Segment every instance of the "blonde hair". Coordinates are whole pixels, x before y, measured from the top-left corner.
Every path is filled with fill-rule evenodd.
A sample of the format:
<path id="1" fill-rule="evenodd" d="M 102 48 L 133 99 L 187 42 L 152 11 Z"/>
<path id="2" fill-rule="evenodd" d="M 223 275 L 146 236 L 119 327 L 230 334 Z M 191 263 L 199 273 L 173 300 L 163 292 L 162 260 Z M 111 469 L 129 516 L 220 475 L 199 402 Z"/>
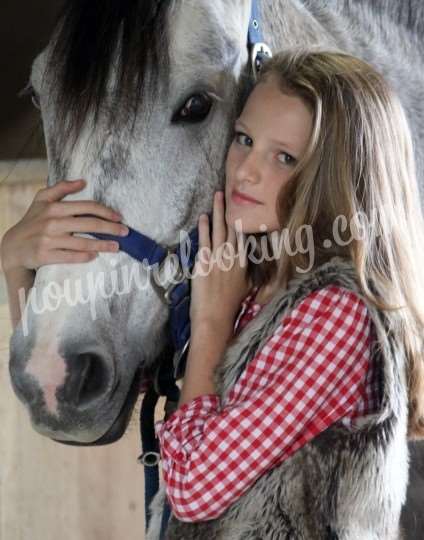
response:
<path id="1" fill-rule="evenodd" d="M 296 231 L 306 224 L 313 228 L 316 266 L 336 255 L 349 258 L 355 267 L 362 294 L 374 305 L 388 314 L 389 330 L 403 343 L 408 361 L 409 420 L 408 435 L 411 439 L 424 437 L 424 221 L 420 205 L 411 134 L 404 110 L 399 99 L 387 82 L 372 66 L 358 58 L 337 51 L 308 50 L 297 48 L 276 54 L 262 69 L 258 83 L 275 77 L 282 92 L 300 97 L 313 113 L 313 129 L 307 149 L 277 199 L 277 213 L 281 227 L 287 233 L 286 238 L 291 254 L 283 254 L 279 259 L 248 266 L 248 272 L 253 285 L 264 285 L 275 275 L 279 286 L 285 286 L 298 268 L 308 268 L 307 254 L 296 252 Z M 342 214 L 351 225 L 345 233 L 340 232 L 344 245 L 333 244 L 331 248 L 322 248 L 324 239 L 332 238 L 335 219 Z"/>

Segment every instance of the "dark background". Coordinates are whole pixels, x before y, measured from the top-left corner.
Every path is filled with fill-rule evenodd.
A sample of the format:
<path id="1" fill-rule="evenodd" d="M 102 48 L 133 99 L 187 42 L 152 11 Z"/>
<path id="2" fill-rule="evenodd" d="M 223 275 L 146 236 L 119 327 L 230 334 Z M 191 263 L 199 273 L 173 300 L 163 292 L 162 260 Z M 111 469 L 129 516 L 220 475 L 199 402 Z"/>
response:
<path id="1" fill-rule="evenodd" d="M 6 1 L 1 8 L 0 28 L 0 160 L 10 160 L 46 157 L 39 113 L 32 104 L 29 96 L 19 98 L 17 94 L 28 83 L 32 61 L 48 42 L 58 11 L 61 6 L 61 0 L 41 0 L 37 2 L 30 0 L 22 3 Z"/>

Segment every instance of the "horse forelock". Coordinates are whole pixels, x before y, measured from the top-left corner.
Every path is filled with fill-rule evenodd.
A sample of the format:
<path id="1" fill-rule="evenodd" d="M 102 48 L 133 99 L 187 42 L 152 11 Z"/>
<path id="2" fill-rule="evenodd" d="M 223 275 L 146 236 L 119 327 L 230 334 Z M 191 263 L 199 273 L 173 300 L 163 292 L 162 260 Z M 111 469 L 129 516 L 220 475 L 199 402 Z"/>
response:
<path id="1" fill-rule="evenodd" d="M 94 119 L 97 120 L 100 109 L 105 103 L 111 81 L 112 68 L 114 77 L 113 100 L 106 109 L 112 113 L 118 111 L 127 111 L 136 109 L 143 92 L 154 93 L 157 89 L 159 76 L 166 86 L 169 60 L 168 47 L 167 14 L 174 2 L 168 1 L 152 0 L 74 0 L 65 4 L 59 16 L 50 46 L 47 65 L 50 93 L 54 92 L 55 105 L 59 116 L 67 119 L 66 136 L 76 136 L 88 113 L 94 113 Z"/>

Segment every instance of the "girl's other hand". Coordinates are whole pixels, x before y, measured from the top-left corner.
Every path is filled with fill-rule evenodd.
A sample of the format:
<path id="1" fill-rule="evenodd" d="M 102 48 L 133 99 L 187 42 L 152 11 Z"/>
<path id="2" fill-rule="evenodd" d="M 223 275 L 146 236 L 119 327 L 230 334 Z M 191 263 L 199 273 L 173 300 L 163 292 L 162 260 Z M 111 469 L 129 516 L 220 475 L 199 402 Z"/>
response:
<path id="1" fill-rule="evenodd" d="M 95 232 L 123 236 L 128 235 L 128 228 L 118 222 L 123 218 L 120 214 L 98 202 L 87 200 L 61 201 L 63 197 L 70 193 L 75 193 L 85 187 L 85 180 L 68 181 L 62 180 L 53 186 L 42 189 L 37 192 L 31 204 L 23 218 L 6 232 L 0 245 L 0 259 L 5 272 L 21 268 L 36 269 L 44 265 L 62 263 L 79 263 L 91 261 L 97 256 L 97 252 L 116 252 L 119 248 L 119 243 L 112 241 L 86 238 L 71 235 L 75 232 Z M 76 217 L 81 214 L 93 214 L 100 217 Z"/>
<path id="2" fill-rule="evenodd" d="M 247 277 L 247 256 L 243 251 L 239 251 L 238 233 L 231 227 L 227 227 L 225 219 L 225 204 L 224 195 L 221 191 L 214 194 L 214 198 L 212 222 L 212 239 L 210 233 L 209 222 L 204 215 L 200 217 L 198 225 L 199 235 L 199 251 L 196 257 L 191 286 L 190 318 L 193 326 L 203 326 L 216 329 L 223 332 L 232 331 L 234 320 L 240 308 L 241 303 L 248 293 L 250 288 L 250 284 Z"/>

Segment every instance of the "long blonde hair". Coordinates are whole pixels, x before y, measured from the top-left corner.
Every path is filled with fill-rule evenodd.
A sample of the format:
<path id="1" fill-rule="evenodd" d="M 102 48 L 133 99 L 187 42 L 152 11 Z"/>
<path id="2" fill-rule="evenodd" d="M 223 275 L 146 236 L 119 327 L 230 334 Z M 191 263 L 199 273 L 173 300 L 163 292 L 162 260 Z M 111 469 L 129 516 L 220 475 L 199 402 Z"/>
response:
<path id="1" fill-rule="evenodd" d="M 281 287 L 285 286 L 298 268 L 308 268 L 307 254 L 295 250 L 300 238 L 296 233 L 306 224 L 313 229 L 316 266 L 336 255 L 349 258 L 355 266 L 362 294 L 378 308 L 389 314 L 390 331 L 403 343 L 408 361 L 409 416 L 408 437 L 424 438 L 424 220 L 420 205 L 411 134 L 404 110 L 396 94 L 381 74 L 365 62 L 344 52 L 297 48 L 278 53 L 266 63 L 257 83 L 276 77 L 282 93 L 299 96 L 313 113 L 313 127 L 309 145 L 277 199 L 277 215 L 291 253 L 261 264 L 249 265 L 248 272 L 254 285 L 264 285 L 274 276 Z M 344 245 L 333 244 L 330 249 L 322 247 L 324 240 L 333 237 L 333 225 L 338 216 L 344 216 L 349 226 L 345 233 L 340 232 Z"/>

